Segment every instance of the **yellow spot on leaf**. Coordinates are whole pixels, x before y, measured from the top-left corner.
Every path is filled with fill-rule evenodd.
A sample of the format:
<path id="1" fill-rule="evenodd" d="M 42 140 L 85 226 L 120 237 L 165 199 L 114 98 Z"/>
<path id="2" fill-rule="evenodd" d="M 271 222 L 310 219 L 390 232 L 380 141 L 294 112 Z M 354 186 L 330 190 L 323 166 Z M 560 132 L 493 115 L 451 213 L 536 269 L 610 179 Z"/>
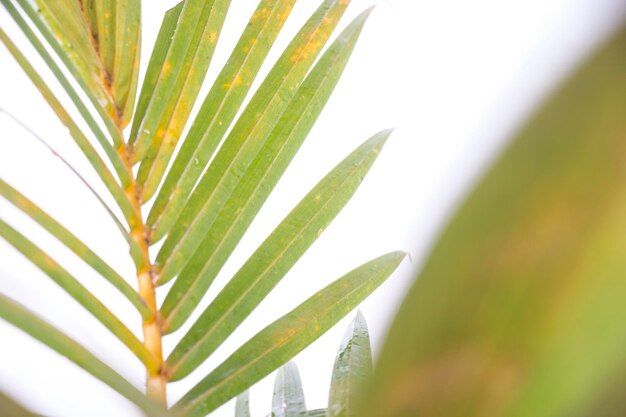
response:
<path id="1" fill-rule="evenodd" d="M 224 88 L 229 88 L 232 86 L 236 86 L 241 84 L 242 83 L 242 79 L 240 75 L 237 75 L 233 81 L 232 83 L 228 83 L 224 84 Z"/>
<path id="2" fill-rule="evenodd" d="M 171 69 L 171 65 L 170 61 L 165 61 L 163 64 L 162 73 L 167 74 Z"/>
<path id="3" fill-rule="evenodd" d="M 211 43 L 215 43 L 217 40 L 217 33 L 215 31 L 211 31 L 209 35 L 209 40 Z"/>

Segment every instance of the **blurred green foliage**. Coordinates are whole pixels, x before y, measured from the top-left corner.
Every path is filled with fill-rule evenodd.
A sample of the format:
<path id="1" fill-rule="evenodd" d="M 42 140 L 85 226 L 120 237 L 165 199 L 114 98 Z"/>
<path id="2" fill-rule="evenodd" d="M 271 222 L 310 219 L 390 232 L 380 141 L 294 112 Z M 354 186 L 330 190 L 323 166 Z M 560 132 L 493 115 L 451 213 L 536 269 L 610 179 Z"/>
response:
<path id="1" fill-rule="evenodd" d="M 527 123 L 459 209 L 441 235 L 400 310 L 380 358 L 371 390 L 358 416 L 367 417 L 503 417 L 626 416 L 625 372 L 626 368 L 626 28 L 622 29 L 565 83 Z"/>

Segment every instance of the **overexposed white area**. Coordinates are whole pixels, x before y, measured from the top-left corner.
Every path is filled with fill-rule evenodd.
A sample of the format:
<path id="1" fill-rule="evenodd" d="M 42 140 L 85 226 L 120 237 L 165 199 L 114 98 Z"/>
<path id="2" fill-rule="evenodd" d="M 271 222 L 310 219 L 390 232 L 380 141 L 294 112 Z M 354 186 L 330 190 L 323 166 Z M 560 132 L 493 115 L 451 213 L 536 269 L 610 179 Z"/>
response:
<path id="1" fill-rule="evenodd" d="M 252 252 L 317 181 L 357 145 L 381 129 L 397 127 L 380 156 L 354 198 L 297 265 L 223 347 L 185 381 L 170 385 L 170 401 L 175 401 L 249 337 L 336 278 L 377 255 L 400 248 L 411 255 L 395 274 L 360 307 L 369 323 L 375 355 L 379 353 L 390 321 L 435 237 L 458 202 L 510 136 L 562 79 L 616 28 L 626 12 L 626 3 L 621 0 L 479 0 L 469 1 L 381 0 L 371 17 L 339 85 L 309 137 L 200 306 L 200 312 Z M 65 225 L 135 285 L 133 269 L 124 242 L 104 210 L 72 172 L 13 121 L 0 112 L 0 175 Z M 135 416 L 137 411 L 108 387 L 9 325 L 0 321 L 0 387 L 38 412 L 53 417 Z M 107 330 L 0 238 L 0 291 L 22 302 L 79 341 L 140 388 L 144 377 L 141 365 Z M 0 107 L 14 114 L 68 159 L 112 207 L 113 202 L 65 130 L 4 47 L 0 45 Z M 128 303 L 100 278 L 30 220 L 0 198 L 0 216 L 46 250 L 110 307 L 130 328 L 140 334 L 140 320 Z M 309 408 L 325 407 L 334 358 L 343 333 L 352 317 L 348 317 L 294 359 L 300 368 Z M 257 2 L 253 0 L 234 0 L 203 93 L 219 71 Z M 144 69 L 163 13 L 174 1 L 147 1 L 144 5 Z M 269 60 L 273 61 L 320 1 L 299 0 Z M 253 417 L 265 416 L 270 410 L 273 375 L 252 388 Z M 0 8 L 0 26 L 14 37 L 32 62 L 47 75 L 44 65 L 20 34 L 6 12 Z M 340 28 L 374 1 L 353 0 Z M 172 348 L 189 324 L 165 342 L 166 355 Z M 233 416 L 232 402 L 213 413 L 217 416 Z"/>

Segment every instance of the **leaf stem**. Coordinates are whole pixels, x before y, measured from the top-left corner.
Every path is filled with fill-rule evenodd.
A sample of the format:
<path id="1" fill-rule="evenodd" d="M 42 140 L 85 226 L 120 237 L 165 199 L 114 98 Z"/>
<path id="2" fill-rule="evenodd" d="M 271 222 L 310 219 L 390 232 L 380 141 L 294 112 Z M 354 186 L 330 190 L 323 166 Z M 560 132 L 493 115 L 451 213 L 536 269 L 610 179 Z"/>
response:
<path id="1" fill-rule="evenodd" d="M 118 151 L 132 180 L 130 186 L 125 190 L 126 196 L 131 203 L 139 221 L 130 228 L 131 255 L 136 265 L 139 295 L 151 313 L 148 318 L 143 318 L 142 325 L 144 338 L 143 343 L 149 352 L 153 355 L 159 366 L 157 370 L 153 372 L 147 369 L 146 380 L 146 396 L 167 408 L 167 399 L 166 386 L 167 382 L 166 369 L 162 351 L 162 321 L 157 307 L 155 285 L 157 273 L 155 268 L 150 259 L 149 248 L 151 230 L 145 223 L 141 210 L 141 188 L 132 174 L 131 147 L 125 142 Z M 122 127 L 118 126 L 121 134 Z"/>

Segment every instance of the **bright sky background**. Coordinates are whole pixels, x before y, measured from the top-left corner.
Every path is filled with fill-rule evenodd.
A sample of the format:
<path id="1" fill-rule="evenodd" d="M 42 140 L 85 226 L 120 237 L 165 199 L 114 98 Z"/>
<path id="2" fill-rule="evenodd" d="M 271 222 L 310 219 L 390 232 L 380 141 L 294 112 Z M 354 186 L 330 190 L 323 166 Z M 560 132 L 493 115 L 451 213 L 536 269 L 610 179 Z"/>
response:
<path id="1" fill-rule="evenodd" d="M 318 180 L 357 145 L 381 129 L 397 127 L 356 196 L 271 295 L 212 358 L 186 381 L 172 384 L 169 396 L 174 401 L 250 336 L 336 278 L 377 255 L 399 248 L 411 254 L 395 275 L 361 306 L 370 326 L 375 355 L 379 352 L 388 324 L 433 240 L 455 205 L 528 114 L 589 51 L 615 29 L 626 13 L 626 3 L 620 0 L 591 0 L 463 1 L 381 0 L 369 21 L 341 82 L 304 146 L 201 304 L 202 309 L 267 235 Z M 121 239 L 102 209 L 72 173 L 22 129 L 0 113 L 0 177 L 14 185 L 69 228 L 132 281 L 133 269 Z M 134 416 L 133 407 L 104 385 L 4 322 L 0 322 L 0 388 L 50 417 Z M 138 386 L 143 384 L 142 366 L 110 334 L 32 265 L 0 240 L 0 291 L 22 302 L 71 335 Z M 105 197 L 106 193 L 66 132 L 4 48 L 0 46 L 0 107 L 12 112 L 69 159 Z M 127 325 L 140 334 L 140 322 L 125 301 L 53 239 L 5 202 L 0 200 L 0 216 L 50 252 L 91 290 L 104 297 L 115 314 L 128 317 Z M 325 407 L 334 357 L 350 316 L 297 357 L 309 408 Z M 253 0 L 234 0 L 207 81 L 207 87 L 227 57 L 257 2 Z M 164 11 L 175 2 L 149 1 L 144 11 L 144 66 Z M 320 1 L 299 1 L 274 49 L 274 58 Z M 252 388 L 253 417 L 265 416 L 270 410 L 273 375 Z M 368 0 L 353 0 L 340 27 L 372 3 Z M 21 40 L 5 11 L 1 10 L 0 26 Z M 23 41 L 24 50 L 43 71 L 44 67 Z M 231 403 L 213 415 L 233 416 Z M 174 347 L 173 340 L 165 342 L 166 353 Z"/>

